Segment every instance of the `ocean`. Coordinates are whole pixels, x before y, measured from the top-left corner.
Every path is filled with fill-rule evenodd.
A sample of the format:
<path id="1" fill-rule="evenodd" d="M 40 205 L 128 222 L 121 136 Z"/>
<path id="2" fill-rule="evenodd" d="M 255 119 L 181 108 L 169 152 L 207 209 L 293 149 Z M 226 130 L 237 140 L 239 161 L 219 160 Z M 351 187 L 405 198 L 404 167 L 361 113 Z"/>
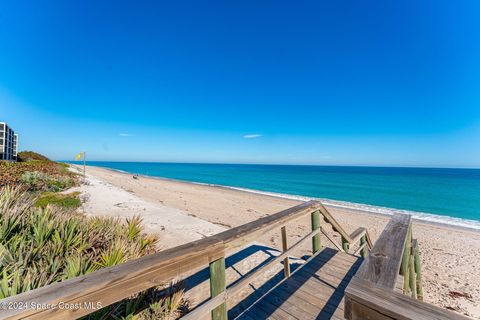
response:
<path id="1" fill-rule="evenodd" d="M 409 213 L 419 219 L 452 224 L 476 229 L 480 229 L 480 169 L 415 168 L 393 167 L 314 166 L 288 165 L 215 164 L 159 163 L 129 162 L 113 162 L 91 161 L 88 165 L 104 167 L 136 174 L 214 185 L 224 186 L 253 192 L 264 193 L 286 198 L 303 199 L 320 199 L 331 205 L 388 214 L 394 212 Z"/>

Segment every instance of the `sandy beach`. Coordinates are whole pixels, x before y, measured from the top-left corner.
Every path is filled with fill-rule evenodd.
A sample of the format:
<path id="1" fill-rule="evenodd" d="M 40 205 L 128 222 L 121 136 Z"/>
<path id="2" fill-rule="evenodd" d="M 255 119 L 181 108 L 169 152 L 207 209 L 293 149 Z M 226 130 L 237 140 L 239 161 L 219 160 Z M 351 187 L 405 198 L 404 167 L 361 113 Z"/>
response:
<path id="1" fill-rule="evenodd" d="M 139 177 L 135 180 L 132 175 L 102 168 L 88 166 L 87 171 L 87 184 L 78 188 L 85 200 L 82 210 L 89 215 L 103 215 L 125 217 L 141 215 L 147 232 L 156 233 L 160 238 L 160 247 L 165 249 L 231 228 L 296 205 L 298 201 L 230 189 L 148 177 Z M 424 301 L 480 319 L 480 233 L 454 227 L 415 221 L 413 228 L 413 237 L 418 239 L 423 264 L 424 294 Z M 361 226 L 367 227 L 374 242 L 388 221 L 389 217 L 341 208 L 328 208 L 349 233 Z M 310 219 L 304 219 L 288 227 L 289 242 L 293 243 L 310 231 Z M 280 244 L 280 232 L 267 235 L 257 241 L 273 248 L 278 248 Z M 332 246 L 324 239 L 322 244 Z"/>

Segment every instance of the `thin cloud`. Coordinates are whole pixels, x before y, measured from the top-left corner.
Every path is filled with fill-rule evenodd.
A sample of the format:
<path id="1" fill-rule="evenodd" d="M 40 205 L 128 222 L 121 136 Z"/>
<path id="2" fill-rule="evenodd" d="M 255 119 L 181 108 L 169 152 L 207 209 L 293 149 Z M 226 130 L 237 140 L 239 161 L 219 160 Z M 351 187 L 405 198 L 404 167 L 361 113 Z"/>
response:
<path id="1" fill-rule="evenodd" d="M 124 137 L 129 137 L 133 136 L 133 134 L 125 133 L 119 133 L 119 136 Z"/>
<path id="2" fill-rule="evenodd" d="M 258 138 L 262 136 L 263 135 L 257 134 L 246 134 L 248 135 L 244 135 L 243 138 L 248 139 Z"/>

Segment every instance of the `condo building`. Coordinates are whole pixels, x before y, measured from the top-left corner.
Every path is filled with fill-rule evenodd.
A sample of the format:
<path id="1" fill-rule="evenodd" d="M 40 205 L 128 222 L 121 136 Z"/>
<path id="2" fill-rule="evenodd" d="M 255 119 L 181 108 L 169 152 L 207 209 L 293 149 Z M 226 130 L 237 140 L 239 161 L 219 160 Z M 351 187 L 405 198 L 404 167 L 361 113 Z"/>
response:
<path id="1" fill-rule="evenodd" d="M 14 133 L 14 132 L 5 122 L 0 122 L 0 160 L 15 161 L 17 160 L 18 144 L 18 135 Z"/>

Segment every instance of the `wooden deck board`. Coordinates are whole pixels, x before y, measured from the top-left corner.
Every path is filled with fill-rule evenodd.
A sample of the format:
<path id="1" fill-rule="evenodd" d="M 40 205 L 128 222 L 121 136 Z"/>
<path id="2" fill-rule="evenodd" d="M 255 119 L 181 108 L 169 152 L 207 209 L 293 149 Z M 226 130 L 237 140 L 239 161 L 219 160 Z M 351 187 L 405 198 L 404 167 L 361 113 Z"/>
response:
<path id="1" fill-rule="evenodd" d="M 362 259 L 328 248 L 324 248 L 321 253 L 295 273 L 289 278 L 284 280 L 272 290 L 264 295 L 237 318 L 242 320 L 261 319 L 344 319 L 344 290 L 360 266 Z"/>

